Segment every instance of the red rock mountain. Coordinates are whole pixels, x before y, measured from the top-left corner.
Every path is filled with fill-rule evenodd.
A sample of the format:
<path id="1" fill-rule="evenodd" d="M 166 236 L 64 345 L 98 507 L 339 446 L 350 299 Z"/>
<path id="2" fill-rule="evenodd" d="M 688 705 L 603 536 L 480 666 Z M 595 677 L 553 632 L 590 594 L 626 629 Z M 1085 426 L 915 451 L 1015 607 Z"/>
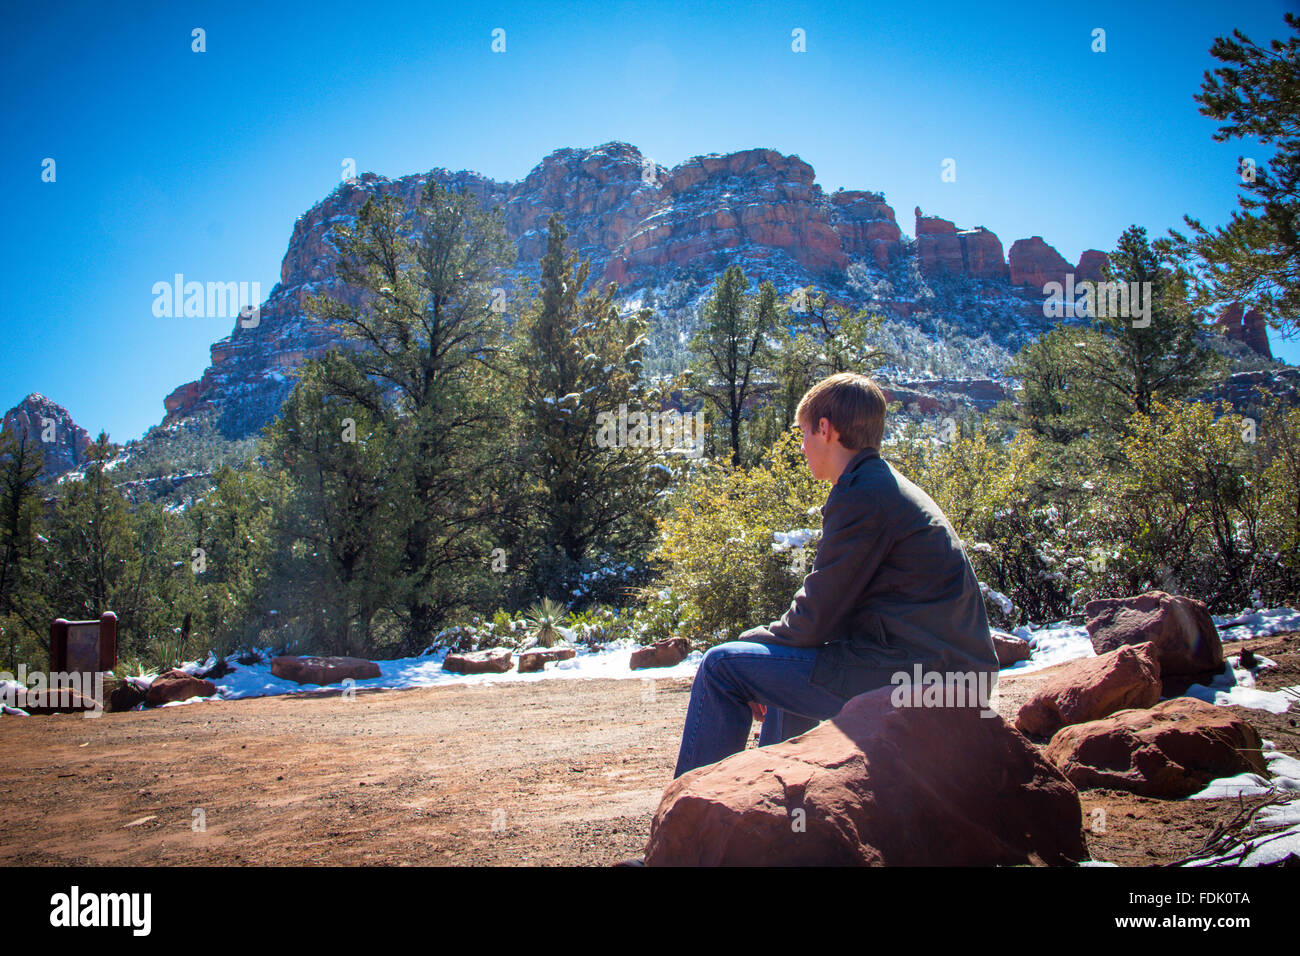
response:
<path id="1" fill-rule="evenodd" d="M 5 414 L 3 421 L 3 430 L 24 437 L 40 450 L 44 457 L 42 473 L 47 476 L 56 476 L 70 471 L 86 460 L 86 453 L 91 440 L 87 431 L 75 423 L 67 410 L 39 393 L 32 393 Z"/>
<path id="2" fill-rule="evenodd" d="M 840 190 L 827 196 L 815 182 L 814 169 L 800 158 L 764 148 L 694 157 L 671 169 L 656 164 L 631 145 L 614 142 L 591 149 L 560 149 L 545 158 L 519 183 L 499 183 L 472 172 L 433 171 L 392 180 L 369 173 L 341 185 L 297 220 L 282 265 L 280 279 L 262 306 L 257 327 L 236 329 L 211 347 L 211 364 L 200 380 L 179 386 L 165 400 L 167 424 L 211 408 L 220 411 L 220 429 L 231 438 L 250 434 L 273 417 L 292 386 L 292 369 L 337 345 L 338 337 L 303 313 L 304 296 L 313 293 L 347 294 L 336 281 L 328 232 L 335 224 L 352 218 L 367 197 L 394 194 L 412 207 L 429 179 L 454 189 L 466 189 L 486 206 L 500 206 L 519 255 L 515 274 L 536 274 L 552 211 L 564 216 L 570 248 L 592 261 L 592 276 L 619 284 L 621 295 L 656 289 L 688 273 L 704 291 L 729 264 L 739 263 L 752 281 L 772 280 L 781 293 L 813 283 L 843 302 L 855 299 L 845 282 L 850 265 L 881 278 L 906 268 L 914 256 L 923 277 L 948 276 L 1015 325 L 1021 338 L 1035 336 L 1051 324 L 1042 315 L 1042 285 L 1069 272 L 1095 274 L 1105 254 L 1089 249 L 1074 268 L 1039 237 L 1015 241 L 1005 257 L 999 237 L 983 227 L 959 230 L 953 222 L 915 212 L 915 241 L 904 238 L 893 209 L 878 192 Z M 917 311 L 916 301 L 897 291 L 871 305 L 901 319 Z"/>

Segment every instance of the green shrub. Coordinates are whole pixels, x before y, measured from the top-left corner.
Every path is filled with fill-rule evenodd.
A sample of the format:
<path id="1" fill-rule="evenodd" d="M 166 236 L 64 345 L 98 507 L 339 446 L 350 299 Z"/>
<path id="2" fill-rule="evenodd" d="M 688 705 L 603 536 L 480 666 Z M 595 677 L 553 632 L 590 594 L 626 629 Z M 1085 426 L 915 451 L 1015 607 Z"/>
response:
<path id="1" fill-rule="evenodd" d="M 770 622 L 784 612 L 802 580 L 795 553 L 775 549 L 774 533 L 820 527 L 820 509 L 829 488 L 811 477 L 799 448 L 800 434 L 793 428 L 772 448 L 770 465 L 739 469 L 716 463 L 698 472 L 682 490 L 672 511 L 660 523 L 660 540 L 653 557 L 667 567 L 660 588 L 646 593 L 646 611 L 638 619 L 638 639 L 656 640 L 679 635 L 708 646 L 735 638 L 745 629 Z M 805 572 L 811 565 L 811 552 L 804 554 Z"/>

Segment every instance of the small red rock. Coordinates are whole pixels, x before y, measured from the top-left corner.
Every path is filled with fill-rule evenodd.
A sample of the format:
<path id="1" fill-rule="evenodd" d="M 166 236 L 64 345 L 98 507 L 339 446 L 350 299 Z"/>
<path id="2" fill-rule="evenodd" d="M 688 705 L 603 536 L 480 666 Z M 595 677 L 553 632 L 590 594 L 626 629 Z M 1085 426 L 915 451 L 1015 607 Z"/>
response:
<path id="1" fill-rule="evenodd" d="M 1022 733 L 1049 736 L 1065 725 L 1093 721 L 1124 709 L 1153 706 L 1161 697 L 1161 673 L 1154 646 L 1148 643 L 1134 647 L 1125 646 L 1106 654 L 1070 662 L 1045 681 L 1036 694 L 1022 706 L 1014 724 Z"/>
<path id="2" fill-rule="evenodd" d="M 518 672 L 523 673 L 543 671 L 545 663 L 553 661 L 559 661 L 571 659 L 576 656 L 576 649 L 569 647 L 553 647 L 529 650 L 520 654 L 518 664 Z"/>
<path id="3" fill-rule="evenodd" d="M 685 638 L 674 638 L 653 643 L 646 647 L 639 648 L 631 655 L 630 669 L 638 669 L 674 666 L 682 661 L 690 652 L 689 644 Z"/>
<path id="4" fill-rule="evenodd" d="M 494 649 L 454 654 L 449 654 L 444 661 L 443 669 L 448 672 L 467 674 L 490 673 L 502 673 L 510 670 L 513 663 L 513 656 L 511 650 L 504 648 L 494 648 Z"/>
<path id="5" fill-rule="evenodd" d="M 195 697 L 209 697 L 217 694 L 217 687 L 210 681 L 198 678 L 178 669 L 171 669 L 161 674 L 152 681 L 146 694 L 145 701 L 147 706 L 156 707 L 166 703 L 185 700 Z"/>
<path id="6" fill-rule="evenodd" d="M 1125 710 L 1103 719 L 1061 728 L 1043 752 L 1078 788 L 1105 788 L 1123 790 L 1150 797 L 1180 799 L 1199 791 L 1214 779 L 1248 773 L 1269 777 L 1257 730 L 1229 710 L 1189 697 L 1167 700 L 1149 709 Z"/>

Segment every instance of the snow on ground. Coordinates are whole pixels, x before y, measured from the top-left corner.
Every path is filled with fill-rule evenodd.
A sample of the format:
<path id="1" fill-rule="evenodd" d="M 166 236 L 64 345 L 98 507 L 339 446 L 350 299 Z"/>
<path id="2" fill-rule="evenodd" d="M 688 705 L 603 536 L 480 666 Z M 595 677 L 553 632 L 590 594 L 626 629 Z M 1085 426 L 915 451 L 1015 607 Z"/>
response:
<path id="1" fill-rule="evenodd" d="M 394 689 L 452 684 L 479 684 L 556 679 L 580 679 L 603 678 L 644 680 L 693 676 L 703 655 L 698 650 L 673 667 L 635 670 L 630 669 L 631 654 L 640 646 L 628 638 L 594 648 L 576 647 L 577 655 L 570 660 L 546 663 L 544 671 L 520 674 L 517 670 L 502 673 L 468 675 L 445 672 L 441 666 L 449 651 L 442 649 L 421 656 L 376 662 L 382 671 L 380 677 L 353 682 L 355 688 L 387 688 Z M 218 696 L 169 703 L 162 706 L 179 706 L 205 700 L 227 700 L 316 691 L 320 685 L 298 683 L 276 677 L 271 672 L 269 652 L 263 652 L 264 662 L 251 665 L 231 664 L 236 669 L 223 677 L 212 680 L 218 689 Z M 211 655 L 205 663 L 189 662 L 179 668 L 189 673 L 200 673 L 217 663 Z M 149 683 L 157 674 L 139 677 L 143 683 Z"/>
<path id="2" fill-rule="evenodd" d="M 1192 862 L 1188 866 L 1219 866 L 1228 865 L 1257 866 L 1274 863 L 1291 854 L 1300 855 L 1300 798 L 1267 807 L 1260 811 L 1241 835 L 1243 845 L 1218 857 Z M 1300 791 L 1300 761 L 1276 750 L 1271 741 L 1264 740 L 1263 747 L 1268 767 L 1273 776 L 1269 782 L 1256 774 L 1245 774 L 1213 781 L 1207 788 L 1188 799 L 1224 797 L 1265 794 L 1271 791 Z M 1251 836 L 1251 831 L 1275 826 L 1287 827 L 1276 832 Z"/>
<path id="3" fill-rule="evenodd" d="M 1264 740 L 1262 746 L 1267 767 L 1272 779 L 1268 781 L 1259 774 L 1247 773 L 1214 780 L 1204 789 L 1187 799 L 1206 799 L 1267 794 L 1272 789 L 1291 791 L 1300 791 L 1300 761 L 1276 749 L 1272 741 Z M 1295 805 L 1300 809 L 1300 801 Z"/>
<path id="4" fill-rule="evenodd" d="M 1291 704 L 1300 699 L 1300 686 L 1288 688 L 1273 692 L 1256 689 L 1254 675 L 1252 671 L 1240 667 L 1239 656 L 1229 656 L 1226 661 L 1230 666 L 1221 674 L 1216 676 L 1210 685 L 1194 684 L 1186 691 L 1186 695 L 1215 705 L 1226 706 L 1234 705 L 1265 710 L 1276 714 L 1285 713 Z M 1276 666 L 1275 662 L 1263 657 L 1257 657 L 1260 667 Z"/>
<path id="5" fill-rule="evenodd" d="M 1002 669 L 1001 673 L 1025 673 L 1039 670 L 1076 658 L 1096 656 L 1085 627 L 1064 620 L 1032 629 L 1024 626 L 1016 628 L 1011 634 L 1029 641 L 1034 651 L 1030 660 Z M 1243 612 L 1236 617 L 1212 616 L 1224 642 L 1228 643 L 1300 629 L 1300 612 L 1292 608 L 1281 607 Z"/>

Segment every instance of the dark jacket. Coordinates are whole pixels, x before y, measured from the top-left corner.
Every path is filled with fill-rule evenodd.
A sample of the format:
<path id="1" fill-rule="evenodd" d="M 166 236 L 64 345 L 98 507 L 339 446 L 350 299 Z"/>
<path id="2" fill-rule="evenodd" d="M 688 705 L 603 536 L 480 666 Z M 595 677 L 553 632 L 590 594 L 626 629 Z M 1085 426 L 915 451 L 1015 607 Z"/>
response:
<path id="1" fill-rule="evenodd" d="M 978 582 L 959 538 L 944 514 L 929 496 L 882 459 L 876 449 L 867 448 L 853 457 L 832 489 L 822 510 L 823 528 L 813 567 L 783 618 L 765 627 L 752 628 L 740 635 L 740 640 L 820 648 L 810 681 L 846 698 L 891 683 L 891 676 L 919 662 L 928 671 L 997 672 L 998 664 Z"/>

